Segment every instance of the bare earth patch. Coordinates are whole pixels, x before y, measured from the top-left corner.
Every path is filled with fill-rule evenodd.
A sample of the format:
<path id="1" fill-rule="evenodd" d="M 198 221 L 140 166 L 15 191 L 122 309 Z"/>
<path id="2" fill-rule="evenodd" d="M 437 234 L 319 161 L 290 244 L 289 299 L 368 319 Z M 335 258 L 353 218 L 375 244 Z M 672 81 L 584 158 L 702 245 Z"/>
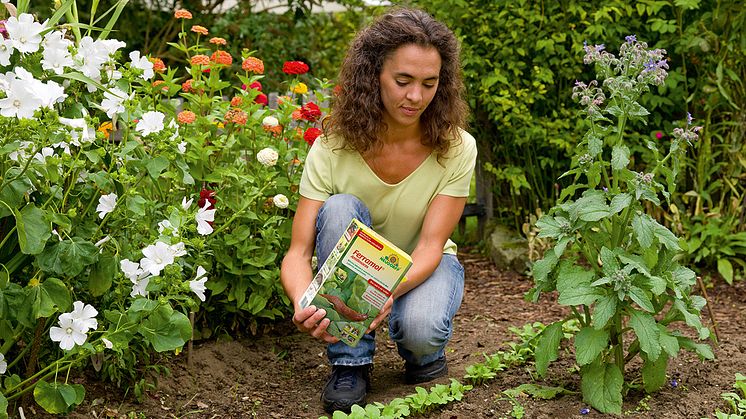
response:
<path id="1" fill-rule="evenodd" d="M 143 403 L 138 403 L 111 384 L 86 381 L 87 399 L 69 418 L 317 418 L 324 415 L 319 399 L 319 392 L 329 372 L 324 345 L 296 332 L 288 321 L 279 325 L 265 336 L 231 341 L 209 341 L 196 343 L 192 353 L 192 366 L 188 366 L 185 352 L 167 364 L 173 374 L 159 379 L 159 387 L 145 395 Z M 722 404 L 720 393 L 731 390 L 736 372 L 746 373 L 746 334 L 742 332 L 746 321 L 746 283 L 741 282 L 732 287 L 720 283 L 708 292 L 718 324 L 721 342 L 715 349 L 717 362 L 704 362 L 686 351 L 670 361 L 669 374 L 678 381 L 678 387 L 668 386 L 648 399 L 637 393 L 627 395 L 624 409 L 629 417 L 663 419 L 708 417 Z M 455 331 L 448 348 L 449 376 L 463 381 L 464 369 L 500 349 L 503 343 L 515 339 L 508 328 L 536 321 L 548 323 L 562 318 L 566 311 L 546 295 L 537 305 L 524 301 L 523 294 L 531 288 L 531 279 L 517 273 L 497 271 L 490 262 L 479 255 L 465 254 L 460 257 L 466 268 L 466 291 L 464 301 L 455 321 Z M 534 381 L 535 375 L 532 365 L 499 373 L 496 379 L 467 393 L 463 401 L 429 414 L 429 418 L 506 418 L 512 407 L 501 391 Z M 415 392 L 415 386 L 403 383 L 403 364 L 386 330 L 382 328 L 377 335 L 378 347 L 368 401 L 386 402 Z M 518 400 L 525 409 L 526 418 L 598 418 L 613 417 L 593 411 L 583 416 L 579 411 L 586 406 L 579 393 L 547 401 L 526 398 Z M 572 348 L 566 348 L 559 361 L 552 364 L 547 378 L 536 383 L 579 391 L 579 374 L 573 372 Z M 631 377 L 638 373 L 633 364 L 626 373 Z M 447 377 L 425 385 L 448 382 Z M 711 324 L 705 308 L 705 324 Z"/>

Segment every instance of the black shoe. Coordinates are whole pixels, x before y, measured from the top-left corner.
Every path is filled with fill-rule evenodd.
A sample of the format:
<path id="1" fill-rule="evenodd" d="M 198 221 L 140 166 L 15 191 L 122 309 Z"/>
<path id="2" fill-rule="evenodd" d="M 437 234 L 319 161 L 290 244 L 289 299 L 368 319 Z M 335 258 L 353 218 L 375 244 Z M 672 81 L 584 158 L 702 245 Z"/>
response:
<path id="1" fill-rule="evenodd" d="M 346 413 L 350 413 L 352 406 L 356 404 L 363 406 L 370 384 L 370 374 L 371 364 L 359 366 L 346 366 L 338 365 L 332 366 L 332 372 L 322 392 L 321 398 L 325 411 L 331 414 L 335 411 L 339 410 Z"/>
<path id="2" fill-rule="evenodd" d="M 430 363 L 421 366 L 405 363 L 405 382 L 408 384 L 414 384 L 426 382 L 447 375 L 448 371 L 447 362 L 445 356 L 443 356 L 438 359 Z"/>

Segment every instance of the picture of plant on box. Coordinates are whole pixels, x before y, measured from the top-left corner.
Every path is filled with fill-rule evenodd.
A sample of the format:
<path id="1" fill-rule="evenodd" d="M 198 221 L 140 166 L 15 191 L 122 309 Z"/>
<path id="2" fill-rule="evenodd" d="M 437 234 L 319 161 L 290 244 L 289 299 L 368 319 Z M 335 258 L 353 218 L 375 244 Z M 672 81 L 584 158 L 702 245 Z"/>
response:
<path id="1" fill-rule="evenodd" d="M 711 331 L 702 325 L 699 314 L 706 301 L 689 293 L 696 282 L 695 273 L 677 262 L 682 250 L 676 235 L 645 212 L 671 200 L 680 161 L 686 148 L 696 141 L 701 127 L 692 126 L 692 116 L 673 131 L 668 152 L 661 157 L 658 144 L 652 141 L 644 145 L 651 150 L 654 161 L 632 163 L 625 133 L 634 124 L 644 124 L 648 112 L 637 100 L 653 86 L 662 85 L 667 74 L 665 50 L 649 48 L 633 36 L 627 36 L 617 57 L 606 51 L 603 45 L 585 46 L 585 64 L 595 64 L 600 81 L 576 82 L 572 96 L 584 107 L 582 113 L 589 129 L 578 146 L 572 169 L 562 176 L 573 176 L 573 184 L 563 190 L 558 205 L 536 222 L 542 237 L 555 239 L 555 245 L 532 267 L 535 286 L 526 296 L 536 302 L 542 292 L 558 291 L 558 304 L 571 307 L 572 317 L 580 321 L 580 330 L 573 336 L 576 361 L 580 368 L 583 400 L 603 413 L 621 413 L 623 394 L 640 380 L 625 380 L 625 364 L 638 355 L 642 361 L 642 388 L 647 392 L 657 391 L 666 381 L 667 362 L 682 349 L 696 351 L 701 358 L 714 359 L 710 346 L 684 336 L 675 326 L 682 322 L 695 329 L 700 340 L 708 338 Z M 549 325 L 541 334 L 536 352 L 536 370 L 543 377 L 550 362 L 557 359 L 566 319 Z M 624 336 L 635 336 L 631 342 L 624 343 Z"/>

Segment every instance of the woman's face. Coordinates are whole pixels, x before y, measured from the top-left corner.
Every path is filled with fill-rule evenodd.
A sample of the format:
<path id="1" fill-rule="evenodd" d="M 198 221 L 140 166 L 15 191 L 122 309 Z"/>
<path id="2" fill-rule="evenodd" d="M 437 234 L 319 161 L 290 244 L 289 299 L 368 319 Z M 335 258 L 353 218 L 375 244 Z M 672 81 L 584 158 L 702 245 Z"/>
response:
<path id="1" fill-rule="evenodd" d="M 400 47 L 384 60 L 380 75 L 381 96 L 384 109 L 384 120 L 390 128 L 403 128 L 415 126 L 419 123 L 422 114 L 432 100 L 437 90 L 441 65 L 441 58 L 439 53 L 433 46 L 425 47 L 413 44 L 409 44 Z"/>

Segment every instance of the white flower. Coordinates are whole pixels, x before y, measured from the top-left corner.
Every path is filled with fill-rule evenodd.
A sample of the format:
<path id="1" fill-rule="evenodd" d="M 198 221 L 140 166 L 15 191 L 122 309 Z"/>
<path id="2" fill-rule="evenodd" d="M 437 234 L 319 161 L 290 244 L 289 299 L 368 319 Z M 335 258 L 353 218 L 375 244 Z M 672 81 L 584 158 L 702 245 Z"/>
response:
<path id="1" fill-rule="evenodd" d="M 100 248 L 100 247 L 111 239 L 111 237 L 107 235 L 103 238 L 95 243 L 94 246 L 98 248 Z"/>
<path id="2" fill-rule="evenodd" d="M 63 73 L 65 67 L 73 67 L 74 61 L 68 47 L 72 46 L 72 42 L 64 38 L 65 34 L 61 31 L 53 31 L 46 34 L 43 41 L 43 59 L 41 60 L 42 68 L 46 70 L 52 70 L 58 75 Z"/>
<path id="3" fill-rule="evenodd" d="M 268 167 L 274 166 L 278 160 L 278 152 L 271 148 L 267 147 L 259 151 L 256 156 L 257 159 L 263 166 Z"/>
<path id="4" fill-rule="evenodd" d="M 188 200 L 187 199 L 186 197 L 183 197 L 181 205 L 184 210 L 184 211 L 188 211 L 193 201 L 193 198 Z"/>
<path id="5" fill-rule="evenodd" d="M 206 275 L 206 270 L 202 266 L 198 266 L 196 275 L 195 279 L 190 281 L 189 284 L 191 291 L 195 293 L 202 302 L 206 301 L 205 292 L 206 288 L 205 283 L 208 279 Z"/>
<path id="6" fill-rule="evenodd" d="M 150 273 L 151 275 L 155 276 L 159 275 L 164 268 L 174 262 L 174 253 L 170 248 L 170 246 L 165 243 L 158 241 L 155 245 L 151 245 L 142 250 L 142 252 L 145 257 L 140 260 L 140 264 L 143 270 Z"/>
<path id="7" fill-rule="evenodd" d="M 80 301 L 75 301 L 73 304 L 73 311 L 69 313 L 73 319 L 81 324 L 81 327 L 85 328 L 84 333 L 86 333 L 90 330 L 95 330 L 98 325 L 95 316 L 99 313 L 92 305 L 84 303 Z"/>
<path id="8" fill-rule="evenodd" d="M 140 263 L 133 262 L 127 259 L 120 260 L 120 268 L 126 277 L 131 281 L 136 281 L 144 272 L 140 267 Z"/>
<path id="9" fill-rule="evenodd" d="M 41 164 L 45 164 L 46 162 L 46 158 L 50 157 L 54 155 L 54 149 L 50 147 L 44 147 L 39 151 L 41 152 L 34 154 L 34 158 L 37 162 Z"/>
<path id="10" fill-rule="evenodd" d="M 179 242 L 175 244 L 168 247 L 172 253 L 174 257 L 182 257 L 187 255 L 186 248 L 185 250 L 185 245 L 183 242 Z"/>
<path id="11" fill-rule="evenodd" d="M 100 40 L 94 41 L 99 50 L 106 54 L 110 57 L 118 50 L 122 48 L 126 47 L 126 43 L 115 39 L 108 39 L 104 40 Z"/>
<path id="12" fill-rule="evenodd" d="M 7 370 L 7 363 L 5 360 L 4 354 L 0 353 L 0 374 L 4 374 Z"/>
<path id="13" fill-rule="evenodd" d="M 183 154 L 186 152 L 186 148 L 187 144 L 184 140 L 177 145 L 177 149 L 179 152 L 179 153 Z"/>
<path id="14" fill-rule="evenodd" d="M 95 130 L 91 127 L 88 126 L 84 118 L 68 118 L 60 117 L 58 121 L 64 125 L 74 129 L 70 131 L 72 139 L 72 143 L 77 146 L 81 146 L 78 138 L 87 143 L 93 142 L 95 139 Z"/>
<path id="15" fill-rule="evenodd" d="M 0 65 L 6 66 L 10 65 L 10 58 L 14 50 L 13 48 L 12 41 L 4 39 L 1 35 L 0 37 Z"/>
<path id="16" fill-rule="evenodd" d="M 107 195 L 102 195 L 99 200 L 99 203 L 95 211 L 99 213 L 99 218 L 103 219 L 106 215 L 114 210 L 116 205 L 117 199 L 117 193 L 111 193 Z"/>
<path id="17" fill-rule="evenodd" d="M 22 53 L 32 53 L 37 51 L 42 40 L 41 33 L 44 29 L 44 25 L 35 21 L 31 14 L 23 13 L 17 18 L 13 16 L 9 17 L 5 23 L 5 27 L 12 42 L 14 47 Z"/>
<path id="18" fill-rule="evenodd" d="M 262 121 L 262 125 L 269 127 L 274 127 L 279 125 L 279 121 L 276 117 L 272 116 L 266 116 Z"/>
<path id="19" fill-rule="evenodd" d="M 204 235 L 209 234 L 213 232 L 213 228 L 209 223 L 214 221 L 215 209 L 207 209 L 211 204 L 206 199 L 204 207 L 198 209 L 195 219 L 197 223 L 197 230 L 199 234 Z"/>
<path id="20" fill-rule="evenodd" d="M 146 80 L 148 80 L 154 76 L 153 63 L 146 57 L 141 57 L 139 51 L 135 50 L 135 51 L 130 52 L 129 56 L 131 60 L 131 68 L 143 70 L 143 75 L 142 77 Z"/>
<path id="21" fill-rule="evenodd" d="M 152 133 L 157 133 L 164 129 L 164 123 L 163 121 L 165 117 L 163 113 L 156 111 L 149 111 L 144 113 L 139 121 L 136 126 L 136 130 L 144 136 L 146 136 Z"/>
<path id="22" fill-rule="evenodd" d="M 133 286 L 130 295 L 133 298 L 137 296 L 147 297 L 147 293 L 146 289 L 150 281 L 150 277 L 146 277 L 133 281 Z"/>
<path id="23" fill-rule="evenodd" d="M 106 113 L 109 118 L 113 118 L 116 114 L 124 112 L 125 108 L 123 104 L 125 100 L 129 99 L 126 93 L 120 89 L 115 87 L 103 93 L 104 98 L 101 103 L 100 106 Z"/>
<path id="24" fill-rule="evenodd" d="M 114 348 L 113 347 L 113 343 L 109 340 L 105 338 L 102 338 L 102 342 L 104 343 L 105 348 L 110 349 Z"/>
<path id="25" fill-rule="evenodd" d="M 87 330 L 81 323 L 77 321 L 68 313 L 64 313 L 59 316 L 59 327 L 52 327 L 50 330 L 50 338 L 54 341 L 59 343 L 61 349 L 66 350 L 70 350 L 76 345 L 83 345 L 87 338 L 86 332 Z"/>
<path id="26" fill-rule="evenodd" d="M 287 208 L 289 204 L 289 200 L 288 199 L 285 195 L 281 194 L 278 194 L 273 197 L 273 201 L 274 205 L 278 208 L 283 209 Z"/>
<path id="27" fill-rule="evenodd" d="M 164 219 L 158 223 L 158 230 L 159 234 L 163 234 L 166 229 L 174 235 L 176 235 L 177 231 L 176 230 L 168 219 Z"/>
<path id="28" fill-rule="evenodd" d="M 0 115 L 7 117 L 16 117 L 20 119 L 32 119 L 35 111 L 42 106 L 41 100 L 36 96 L 28 85 L 12 77 L 7 89 L 5 89 L 6 97 L 0 100 Z"/>

